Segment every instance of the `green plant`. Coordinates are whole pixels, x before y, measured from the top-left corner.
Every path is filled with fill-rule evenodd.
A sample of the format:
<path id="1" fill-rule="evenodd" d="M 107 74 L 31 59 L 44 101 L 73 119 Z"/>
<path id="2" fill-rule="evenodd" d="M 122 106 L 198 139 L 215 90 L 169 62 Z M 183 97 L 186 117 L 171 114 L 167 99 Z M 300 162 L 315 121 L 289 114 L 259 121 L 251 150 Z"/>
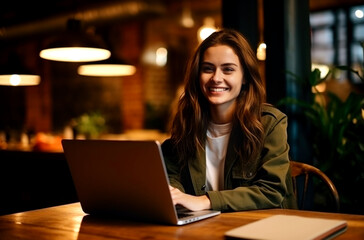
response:
<path id="1" fill-rule="evenodd" d="M 358 190 L 364 188 L 364 99 L 362 94 L 352 92 L 345 100 L 341 100 L 338 96 L 331 92 L 320 92 L 317 86 L 325 81 L 331 73 L 331 71 L 323 78 L 319 77 L 321 73 L 317 68 L 310 73 L 307 81 L 292 73 L 287 73 L 292 75 L 296 81 L 302 84 L 308 84 L 313 90 L 308 100 L 297 99 L 293 98 L 284 98 L 277 105 L 296 105 L 299 109 L 299 113 L 303 114 L 309 122 L 311 126 L 311 140 L 313 148 L 313 154 L 315 159 L 314 164 L 331 178 L 338 189 L 341 199 L 342 211 L 358 213 L 364 213 L 364 208 L 362 203 L 364 200 L 364 194 L 362 190 Z M 358 72 L 344 66 L 340 66 L 333 69 L 348 70 L 358 75 L 364 81 Z"/>
<path id="2" fill-rule="evenodd" d="M 77 133 L 82 134 L 87 138 L 97 138 L 105 129 L 105 119 L 100 113 L 94 112 L 87 114 L 86 113 L 74 119 L 75 127 Z"/>

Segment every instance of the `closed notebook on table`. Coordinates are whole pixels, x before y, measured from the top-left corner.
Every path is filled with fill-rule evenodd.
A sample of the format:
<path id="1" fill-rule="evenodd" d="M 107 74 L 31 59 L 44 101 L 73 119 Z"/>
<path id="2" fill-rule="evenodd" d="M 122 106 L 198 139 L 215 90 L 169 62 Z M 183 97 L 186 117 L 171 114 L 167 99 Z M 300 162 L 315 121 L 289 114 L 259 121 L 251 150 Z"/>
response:
<path id="1" fill-rule="evenodd" d="M 241 226 L 228 231 L 225 234 L 226 237 L 236 239 L 243 239 L 278 240 L 302 240 L 315 239 L 313 240 L 322 239 L 330 239 L 344 232 L 347 227 L 347 222 L 343 220 L 339 220 L 316 218 L 305 217 L 289 215 L 276 215 Z"/>

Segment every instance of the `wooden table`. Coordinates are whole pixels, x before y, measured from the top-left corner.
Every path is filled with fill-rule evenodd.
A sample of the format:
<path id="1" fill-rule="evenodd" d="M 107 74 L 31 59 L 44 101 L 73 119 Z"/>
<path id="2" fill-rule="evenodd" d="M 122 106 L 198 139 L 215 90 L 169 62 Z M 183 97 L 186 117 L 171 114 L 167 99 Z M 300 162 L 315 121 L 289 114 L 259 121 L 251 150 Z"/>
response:
<path id="1" fill-rule="evenodd" d="M 276 209 L 248 211 L 229 213 L 224 213 L 218 216 L 198 222 L 183 226 L 170 226 L 139 222 L 135 222 L 119 220 L 96 219 L 83 213 L 79 203 L 74 203 L 48 208 L 0 216 L 0 239 L 36 239 L 40 240 L 45 239 L 80 240 L 85 239 L 89 240 L 100 239 L 165 239 L 224 239 L 224 233 L 230 229 L 276 214 L 283 214 L 347 220 L 348 224 L 348 230 L 334 239 L 364 239 L 364 215 L 341 214 L 305 211 Z"/>

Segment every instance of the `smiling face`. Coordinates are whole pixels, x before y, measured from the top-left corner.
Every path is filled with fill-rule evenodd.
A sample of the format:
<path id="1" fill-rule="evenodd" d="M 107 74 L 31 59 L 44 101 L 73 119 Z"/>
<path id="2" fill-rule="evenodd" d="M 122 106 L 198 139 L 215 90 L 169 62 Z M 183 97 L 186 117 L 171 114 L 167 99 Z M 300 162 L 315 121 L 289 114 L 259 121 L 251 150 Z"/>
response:
<path id="1" fill-rule="evenodd" d="M 234 109 L 236 104 L 236 99 L 240 93 L 243 82 L 243 71 L 238 57 L 232 48 L 226 45 L 216 45 L 218 46 L 209 47 L 204 53 L 200 71 L 200 86 L 203 93 L 212 107 L 219 107 L 219 109 L 230 110 Z"/>

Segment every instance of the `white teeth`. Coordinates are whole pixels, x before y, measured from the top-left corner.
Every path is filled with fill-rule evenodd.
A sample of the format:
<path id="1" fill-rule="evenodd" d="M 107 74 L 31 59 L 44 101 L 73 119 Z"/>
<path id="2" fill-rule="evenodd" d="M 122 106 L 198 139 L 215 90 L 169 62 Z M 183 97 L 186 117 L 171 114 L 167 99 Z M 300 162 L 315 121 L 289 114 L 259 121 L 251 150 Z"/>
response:
<path id="1" fill-rule="evenodd" d="M 209 88 L 210 91 L 217 92 L 221 92 L 226 91 L 229 89 L 227 88 Z"/>

